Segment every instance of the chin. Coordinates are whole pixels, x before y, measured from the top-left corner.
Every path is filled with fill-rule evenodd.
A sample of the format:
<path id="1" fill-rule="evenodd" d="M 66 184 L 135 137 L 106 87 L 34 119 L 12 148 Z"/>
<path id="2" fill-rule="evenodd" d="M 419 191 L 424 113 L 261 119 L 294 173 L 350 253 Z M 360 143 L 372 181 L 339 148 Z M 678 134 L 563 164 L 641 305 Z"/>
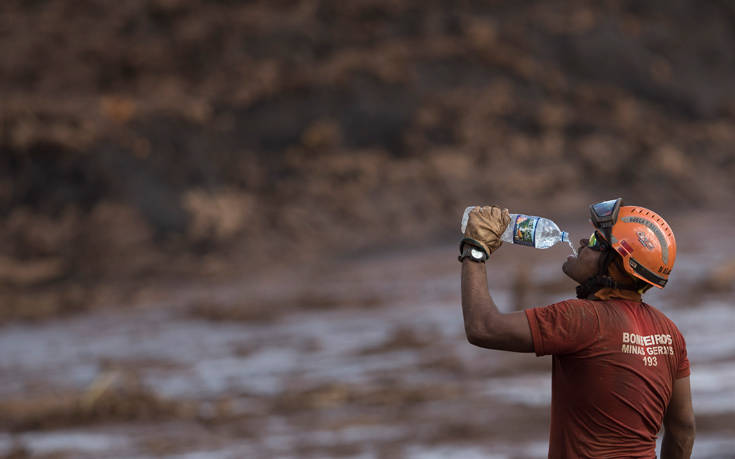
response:
<path id="1" fill-rule="evenodd" d="M 563 273 L 568 277 L 576 282 L 578 282 L 578 281 L 569 271 L 569 263 L 568 261 L 564 263 L 563 262 L 562 269 Z"/>

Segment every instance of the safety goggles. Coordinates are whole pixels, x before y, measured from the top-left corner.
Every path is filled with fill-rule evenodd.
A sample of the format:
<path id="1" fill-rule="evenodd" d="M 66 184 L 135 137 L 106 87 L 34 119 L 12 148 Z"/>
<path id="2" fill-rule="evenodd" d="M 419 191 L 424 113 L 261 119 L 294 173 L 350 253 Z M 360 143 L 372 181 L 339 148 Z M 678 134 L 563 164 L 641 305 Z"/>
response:
<path id="1" fill-rule="evenodd" d="M 595 251 L 605 251 L 609 249 L 609 245 L 597 231 L 594 231 L 588 240 L 587 248 L 591 249 Z"/>
<path id="2" fill-rule="evenodd" d="M 602 235 L 606 241 L 611 242 L 611 232 L 613 225 L 617 222 L 619 210 L 622 205 L 622 198 L 618 198 L 613 200 L 604 201 L 590 206 L 591 221 L 595 228 L 601 231 Z"/>

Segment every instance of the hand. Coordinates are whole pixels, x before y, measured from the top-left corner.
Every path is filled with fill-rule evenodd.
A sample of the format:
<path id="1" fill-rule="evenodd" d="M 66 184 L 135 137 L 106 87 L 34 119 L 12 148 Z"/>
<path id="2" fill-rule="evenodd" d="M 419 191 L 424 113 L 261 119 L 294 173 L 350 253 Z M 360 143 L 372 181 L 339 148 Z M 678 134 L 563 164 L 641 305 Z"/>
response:
<path id="1" fill-rule="evenodd" d="M 471 210 L 465 231 L 464 238 L 460 244 L 460 253 L 464 244 L 470 244 L 483 249 L 488 256 L 502 245 L 501 237 L 510 222 L 510 217 L 508 209 L 504 209 L 494 206 L 485 206 L 481 207 L 477 207 Z"/>

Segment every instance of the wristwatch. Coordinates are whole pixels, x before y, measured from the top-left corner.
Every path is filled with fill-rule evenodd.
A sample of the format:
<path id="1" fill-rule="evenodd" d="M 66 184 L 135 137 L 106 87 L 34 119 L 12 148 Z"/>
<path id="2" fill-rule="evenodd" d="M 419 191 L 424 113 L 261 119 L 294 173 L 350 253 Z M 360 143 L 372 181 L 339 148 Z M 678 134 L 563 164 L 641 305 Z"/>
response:
<path id="1" fill-rule="evenodd" d="M 469 258 L 472 262 L 484 263 L 488 257 L 486 253 L 482 250 L 477 247 L 467 244 L 465 244 L 461 253 L 458 258 L 458 261 L 462 262 L 465 258 Z"/>

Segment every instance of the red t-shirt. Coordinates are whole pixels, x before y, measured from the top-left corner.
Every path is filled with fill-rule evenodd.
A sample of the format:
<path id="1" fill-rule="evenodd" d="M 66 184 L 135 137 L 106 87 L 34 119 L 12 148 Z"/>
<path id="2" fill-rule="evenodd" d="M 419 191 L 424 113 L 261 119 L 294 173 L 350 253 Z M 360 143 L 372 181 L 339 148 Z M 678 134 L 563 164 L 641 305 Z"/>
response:
<path id="1" fill-rule="evenodd" d="M 573 299 L 526 311 L 537 356 L 553 354 L 552 392 L 549 458 L 655 458 L 655 441 L 672 394 L 673 380 L 688 376 L 690 372 L 685 341 L 675 324 L 657 309 L 644 303 L 622 300 L 596 301 Z"/>

